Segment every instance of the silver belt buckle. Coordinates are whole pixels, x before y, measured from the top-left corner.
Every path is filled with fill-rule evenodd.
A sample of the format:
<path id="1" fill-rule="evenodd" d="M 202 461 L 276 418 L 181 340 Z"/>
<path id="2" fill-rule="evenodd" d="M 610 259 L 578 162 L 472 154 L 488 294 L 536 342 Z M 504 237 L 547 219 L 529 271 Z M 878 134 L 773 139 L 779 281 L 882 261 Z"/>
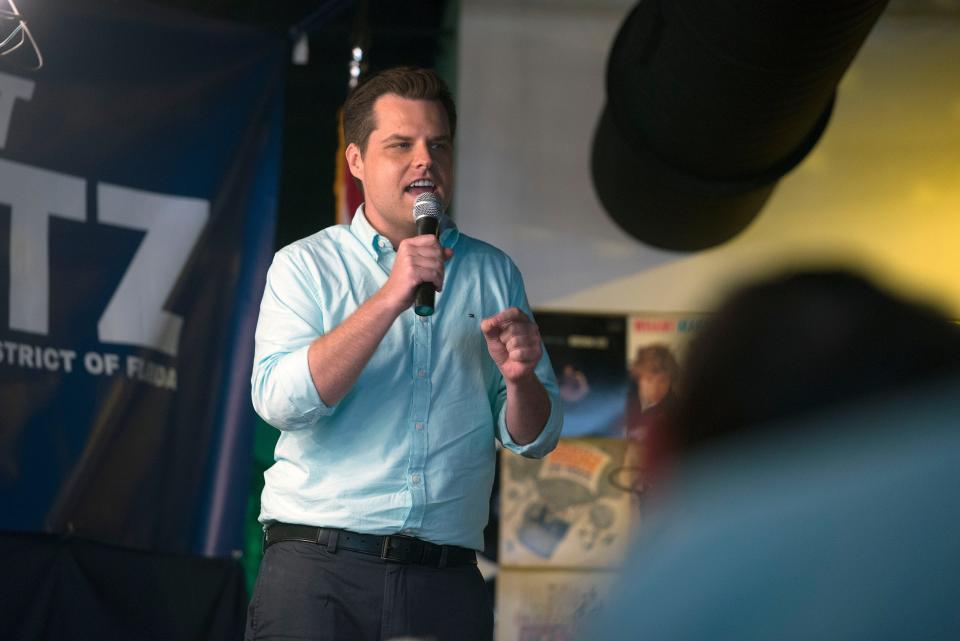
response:
<path id="1" fill-rule="evenodd" d="M 381 545 L 380 554 L 380 559 L 387 561 L 392 560 L 387 555 L 390 548 L 390 542 L 391 536 L 388 535 L 384 535 Z"/>

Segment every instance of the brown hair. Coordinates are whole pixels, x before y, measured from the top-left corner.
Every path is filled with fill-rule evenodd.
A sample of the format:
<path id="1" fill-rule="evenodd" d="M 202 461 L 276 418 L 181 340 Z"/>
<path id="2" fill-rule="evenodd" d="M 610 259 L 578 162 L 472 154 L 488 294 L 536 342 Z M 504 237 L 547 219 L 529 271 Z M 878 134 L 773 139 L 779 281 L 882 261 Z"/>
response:
<path id="1" fill-rule="evenodd" d="M 661 373 L 666 373 L 675 385 L 679 377 L 680 371 L 678 362 L 670 348 L 663 344 L 653 344 L 638 348 L 634 359 L 630 366 L 631 377 L 638 379 L 642 372 Z"/>
<path id="2" fill-rule="evenodd" d="M 343 119 L 345 144 L 355 143 L 364 154 L 368 139 L 375 126 L 373 108 L 377 99 L 386 94 L 395 94 L 403 98 L 410 99 L 437 100 L 444 108 L 448 118 L 451 138 L 455 135 L 457 115 L 455 105 L 449 89 L 442 79 L 432 70 L 412 67 L 395 67 L 375 74 L 369 77 L 350 93 L 343 107 Z"/>

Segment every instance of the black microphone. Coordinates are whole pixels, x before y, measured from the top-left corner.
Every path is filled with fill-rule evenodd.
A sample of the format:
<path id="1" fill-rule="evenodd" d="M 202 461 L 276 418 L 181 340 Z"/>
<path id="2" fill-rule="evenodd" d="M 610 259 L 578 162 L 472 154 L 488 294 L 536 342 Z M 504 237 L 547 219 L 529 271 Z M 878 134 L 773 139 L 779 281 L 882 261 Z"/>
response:
<path id="1" fill-rule="evenodd" d="M 437 236 L 439 229 L 439 218 L 443 211 L 443 206 L 438 196 L 432 192 L 424 192 L 417 196 L 413 208 L 413 215 L 416 225 L 418 235 L 431 234 Z M 424 282 L 416 287 L 414 302 L 414 312 L 420 316 L 429 316 L 434 313 L 435 303 L 435 286 L 429 282 Z"/>

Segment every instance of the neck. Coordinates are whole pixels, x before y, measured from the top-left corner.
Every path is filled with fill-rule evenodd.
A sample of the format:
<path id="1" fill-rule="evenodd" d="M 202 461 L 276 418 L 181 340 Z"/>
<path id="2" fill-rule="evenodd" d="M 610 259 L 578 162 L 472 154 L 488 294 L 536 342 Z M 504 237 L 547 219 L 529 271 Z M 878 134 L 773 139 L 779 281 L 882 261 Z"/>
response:
<path id="1" fill-rule="evenodd" d="M 392 225 L 375 211 L 369 211 L 365 205 L 364 212 L 367 220 L 376 232 L 390 241 L 394 249 L 398 247 L 401 241 L 416 235 L 416 225 L 412 222 L 408 225 Z"/>

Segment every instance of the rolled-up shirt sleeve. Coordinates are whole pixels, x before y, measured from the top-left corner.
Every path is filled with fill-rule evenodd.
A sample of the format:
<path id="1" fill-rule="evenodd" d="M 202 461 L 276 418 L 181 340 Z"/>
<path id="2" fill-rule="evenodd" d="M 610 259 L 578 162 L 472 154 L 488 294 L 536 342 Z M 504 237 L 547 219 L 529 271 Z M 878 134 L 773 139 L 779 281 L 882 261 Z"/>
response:
<path id="1" fill-rule="evenodd" d="M 528 458 L 541 458 L 553 450 L 556 446 L 559 440 L 563 422 L 563 409 L 556 382 L 549 359 L 544 350 L 544 355 L 537 367 L 537 373 L 538 377 L 548 393 L 551 408 L 550 415 L 542 431 L 534 441 L 524 445 L 520 445 L 514 442 L 507 428 L 506 421 L 506 393 L 504 388 L 498 414 L 498 428 L 500 440 L 504 447 L 515 453 Z M 541 371 L 545 361 L 547 373 Z"/>
<path id="2" fill-rule="evenodd" d="M 285 249 L 276 254 L 268 272 L 255 335 L 255 352 L 251 382 L 253 406 L 258 414 L 268 423 L 281 430 L 301 429 L 315 424 L 320 417 L 333 413 L 335 406 L 327 406 L 321 400 L 311 377 L 307 357 L 310 344 L 323 333 L 323 311 L 315 289 L 320 285 L 305 274 Z"/>

